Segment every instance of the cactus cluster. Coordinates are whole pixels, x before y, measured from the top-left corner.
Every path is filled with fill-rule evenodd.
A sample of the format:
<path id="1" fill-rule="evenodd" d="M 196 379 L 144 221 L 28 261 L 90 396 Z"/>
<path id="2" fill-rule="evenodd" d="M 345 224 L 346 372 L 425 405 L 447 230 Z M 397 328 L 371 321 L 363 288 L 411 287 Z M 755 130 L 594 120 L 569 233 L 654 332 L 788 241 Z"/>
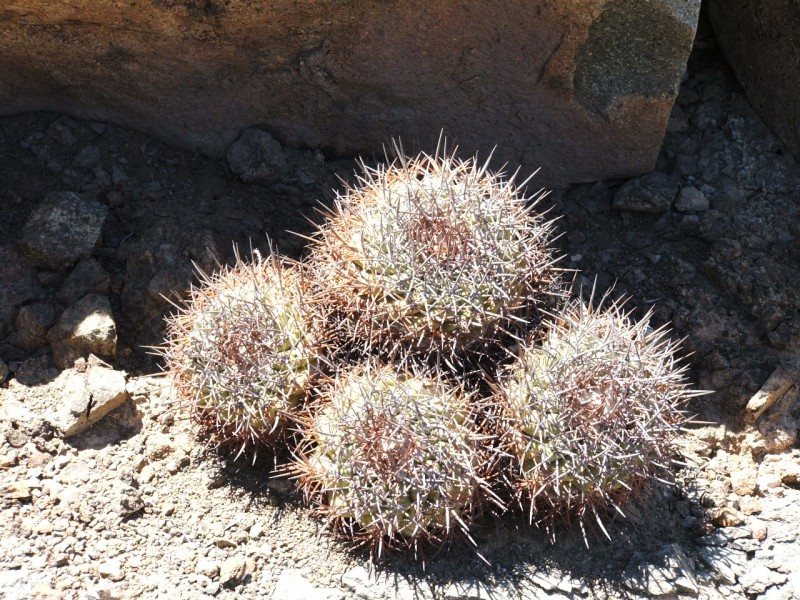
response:
<path id="1" fill-rule="evenodd" d="M 616 508 L 649 477 L 667 477 L 676 436 L 686 421 L 682 408 L 691 395 L 665 329 L 649 330 L 648 318 L 635 323 L 616 303 L 597 308 L 569 299 L 554 260 L 553 225 L 535 207 L 543 195 L 526 196 L 516 184 L 474 162 L 438 152 L 431 156 L 400 157 L 388 166 L 365 167 L 357 183 L 338 196 L 329 217 L 312 239 L 308 260 L 293 265 L 274 256 L 237 264 L 201 281 L 184 308 L 169 320 L 170 337 L 162 353 L 194 417 L 214 442 L 248 452 L 265 446 L 292 456 L 284 471 L 292 474 L 305 497 L 343 533 L 380 553 L 385 546 L 417 550 L 425 543 L 443 543 L 459 532 L 469 539 L 469 528 L 481 507 L 491 503 L 502 510 L 524 505 L 532 523 L 549 525 L 562 516 L 585 517 Z M 516 501 L 504 503 L 510 483 Z"/>
<path id="2" fill-rule="evenodd" d="M 380 365 L 374 362 L 346 370 L 325 387 L 307 425 L 309 450 L 298 466 L 299 482 L 309 498 L 320 504 L 322 512 L 353 537 L 362 539 L 380 551 L 385 539 L 396 545 L 416 548 L 418 541 L 445 541 L 455 529 L 467 534 L 468 523 L 480 502 L 492 494 L 484 478 L 487 462 L 472 420 L 471 407 L 462 390 L 453 388 L 436 375 L 413 371 L 398 365 Z"/>
<path id="3" fill-rule="evenodd" d="M 548 524 L 555 518 L 574 513 L 582 520 L 589 513 L 618 507 L 647 478 L 668 475 L 673 441 L 686 421 L 679 408 L 691 394 L 684 381 L 683 370 L 675 365 L 674 348 L 663 329 L 650 330 L 648 316 L 635 323 L 613 302 L 601 310 L 574 300 L 547 325 L 543 342 L 523 345 L 517 360 L 509 366 L 498 387 L 496 403 L 501 412 L 500 438 L 506 451 L 513 457 L 515 467 L 510 475 L 519 497 L 529 504 L 530 519 Z"/>
<path id="4" fill-rule="evenodd" d="M 365 167 L 357 185 L 338 196 L 333 212 L 314 243 L 312 262 L 316 270 L 324 303 L 334 312 L 341 338 L 358 347 L 424 355 L 438 350 L 450 358 L 495 341 L 499 334 L 516 328 L 534 311 L 550 302 L 556 281 L 550 244 L 552 225 L 533 209 L 540 195 L 525 198 L 511 180 L 504 180 L 473 161 L 461 161 L 438 153 L 410 159 L 401 156 L 389 166 Z"/>
<path id="5" fill-rule="evenodd" d="M 305 282 L 298 266 L 285 264 L 273 256 L 265 259 L 256 253 L 256 261 L 244 262 L 237 255 L 236 265 L 209 276 L 201 275 L 201 284 L 193 289 L 186 305 L 168 320 L 169 337 L 162 351 L 169 369 L 174 377 L 185 405 L 211 441 L 219 446 L 233 447 L 240 452 L 274 446 L 282 441 L 310 387 L 320 359 L 321 347 L 320 329 L 305 297 Z"/>

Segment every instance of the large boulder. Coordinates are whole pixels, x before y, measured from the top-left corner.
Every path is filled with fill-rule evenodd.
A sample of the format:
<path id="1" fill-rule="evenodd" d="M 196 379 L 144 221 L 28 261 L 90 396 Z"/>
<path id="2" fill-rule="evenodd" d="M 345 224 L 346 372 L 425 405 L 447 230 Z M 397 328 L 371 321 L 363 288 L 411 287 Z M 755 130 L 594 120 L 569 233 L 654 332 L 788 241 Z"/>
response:
<path id="1" fill-rule="evenodd" d="M 766 2 L 762 0 L 709 0 L 709 17 L 720 47 L 755 109 L 795 156 L 800 157 L 800 67 L 800 4 L 796 1 Z"/>
<path id="2" fill-rule="evenodd" d="M 287 146 L 319 148 L 337 155 L 380 151 L 389 138 L 400 136 L 409 148 L 433 150 L 441 130 L 466 153 L 495 151 L 495 160 L 528 169 L 543 167 L 538 183 L 554 185 L 602 178 L 635 176 L 653 168 L 694 35 L 701 0 L 497 0 L 490 2 L 410 0 L 319 0 L 314 2 L 229 0 L 131 2 L 127 0 L 4 0 L 0 13 L 0 115 L 39 109 L 63 111 L 79 117 L 114 121 L 220 158 L 245 127 L 262 126 Z"/>

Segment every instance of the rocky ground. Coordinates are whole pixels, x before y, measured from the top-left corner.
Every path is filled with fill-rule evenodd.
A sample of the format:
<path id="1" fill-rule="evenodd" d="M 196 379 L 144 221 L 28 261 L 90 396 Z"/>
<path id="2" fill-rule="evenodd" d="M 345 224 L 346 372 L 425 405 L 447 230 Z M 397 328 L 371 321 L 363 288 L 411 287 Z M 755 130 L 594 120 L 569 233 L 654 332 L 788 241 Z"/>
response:
<path id="1" fill-rule="evenodd" d="M 179 411 L 156 359 L 141 346 L 159 344 L 167 296 L 193 281 L 193 262 L 207 272 L 232 258 L 233 243 L 269 252 L 268 235 L 285 254 L 300 256 L 304 240 L 285 231 L 309 232 L 317 205 L 329 202 L 338 177 L 351 175 L 354 162 L 328 160 L 320 153 L 282 148 L 255 131 L 223 163 L 169 147 L 149 137 L 106 124 L 81 122 L 54 114 L 29 114 L 0 120 L 0 348 L 0 598 L 393 598 L 458 599 L 670 597 L 787 599 L 800 596 L 800 447 L 798 443 L 800 360 L 800 165 L 754 114 L 707 31 L 701 29 L 655 173 L 631 181 L 603 181 L 554 192 L 548 199 L 560 221 L 565 266 L 581 269 L 583 284 L 629 297 L 639 315 L 653 306 L 655 324 L 671 321 L 689 357 L 692 380 L 712 393 L 692 405 L 700 422 L 683 438 L 683 468 L 676 468 L 677 488 L 654 483 L 621 519 L 608 525 L 610 540 L 591 530 L 588 550 L 579 532 L 564 529 L 553 545 L 545 534 L 510 519 L 489 518 L 477 533 L 478 551 L 460 543 L 421 564 L 398 556 L 376 567 L 363 552 L 351 551 L 306 510 L 287 481 L 269 478 L 268 466 L 227 462 L 205 449 Z"/>

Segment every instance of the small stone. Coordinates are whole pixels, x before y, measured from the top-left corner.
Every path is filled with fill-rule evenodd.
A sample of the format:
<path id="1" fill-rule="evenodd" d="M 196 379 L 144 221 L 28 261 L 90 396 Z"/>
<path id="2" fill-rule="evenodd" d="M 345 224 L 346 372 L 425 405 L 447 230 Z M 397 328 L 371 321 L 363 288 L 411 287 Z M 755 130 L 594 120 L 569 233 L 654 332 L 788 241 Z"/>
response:
<path id="1" fill-rule="evenodd" d="M 762 521 L 755 519 L 751 521 L 750 526 L 751 534 L 753 539 L 759 542 L 763 542 L 767 538 L 768 532 L 768 528 L 766 524 Z"/>
<path id="2" fill-rule="evenodd" d="M 745 519 L 742 513 L 731 506 L 722 506 L 724 507 L 719 507 L 710 512 L 712 522 L 716 525 L 723 527 L 733 527 L 742 524 Z"/>
<path id="3" fill-rule="evenodd" d="M 739 578 L 739 583 L 747 594 L 761 594 L 769 587 L 786 583 L 787 577 L 784 573 L 779 573 L 759 564 L 749 565 L 749 567 Z"/>
<path id="4" fill-rule="evenodd" d="M 687 594 L 693 596 L 697 596 L 699 592 L 698 586 L 694 578 L 682 577 L 678 577 L 673 583 L 679 594 Z"/>
<path id="5" fill-rule="evenodd" d="M 121 371 L 117 371 L 98 365 L 90 365 L 84 374 L 69 370 L 64 372 L 50 384 L 63 403 L 62 407 L 49 416 L 45 415 L 55 428 L 61 431 L 64 437 L 71 437 L 83 431 L 123 404 L 128 398 L 125 386 L 126 374 Z"/>
<path id="6" fill-rule="evenodd" d="M 749 497 L 744 497 L 739 500 L 739 510 L 745 515 L 751 515 L 760 513 L 762 509 L 761 504 L 761 500 L 757 497 L 747 496 Z"/>
<path id="7" fill-rule="evenodd" d="M 19 311 L 15 320 L 13 333 L 10 339 L 12 344 L 27 351 L 32 351 L 47 344 L 47 332 L 59 316 L 57 310 L 53 304 L 45 302 L 38 302 L 22 306 Z"/>
<path id="8" fill-rule="evenodd" d="M 205 559 L 198 561 L 195 570 L 196 573 L 201 574 L 213 580 L 219 575 L 220 571 L 219 565 L 216 561 Z"/>
<path id="9" fill-rule="evenodd" d="M 110 276 L 94 258 L 87 258 L 82 260 L 74 267 L 61 286 L 56 297 L 64 306 L 70 306 L 77 302 L 80 298 L 89 293 L 107 295 L 110 290 Z"/>
<path id="10" fill-rule="evenodd" d="M 121 561 L 117 559 L 110 559 L 101 563 L 98 568 L 98 573 L 103 577 L 116 582 L 124 579 L 124 574 Z"/>
<path id="11" fill-rule="evenodd" d="M 41 297 L 44 293 L 35 268 L 16 248 L 10 245 L 4 246 L 0 244 L 0 337 L 4 337 L 8 333 L 21 305 L 34 299 Z"/>
<path id="12" fill-rule="evenodd" d="M 781 487 L 782 483 L 782 479 L 780 475 L 768 472 L 766 473 L 760 474 L 757 480 L 758 487 L 762 494 L 770 490 L 773 490 Z"/>
<path id="13" fill-rule="evenodd" d="M 7 364 L 0 358 L 0 384 L 4 383 L 8 376 L 10 371 Z"/>
<path id="14" fill-rule="evenodd" d="M 751 424 L 755 422 L 771 407 L 795 386 L 795 374 L 794 369 L 788 369 L 783 366 L 778 366 L 771 374 L 756 394 L 753 395 L 747 403 L 745 417 L 746 421 Z"/>
<path id="15" fill-rule="evenodd" d="M 289 167 L 286 156 L 280 143 L 269 134 L 262 130 L 252 128 L 246 130 L 242 136 L 229 147 L 227 154 L 227 160 L 232 172 L 246 182 L 272 182 L 277 180 L 288 173 Z"/>
<path id="16" fill-rule="evenodd" d="M 0 455 L 0 468 L 4 469 L 12 467 L 17 465 L 18 459 L 18 454 L 15 449 L 11 451 Z"/>
<path id="17" fill-rule="evenodd" d="M 647 175 L 633 179 L 624 184 L 617 192 L 613 201 L 613 208 L 620 210 L 626 210 L 635 212 L 660 213 L 670 210 L 680 185 L 678 181 L 669 175 L 659 172 L 654 172 Z"/>
<path id="18" fill-rule="evenodd" d="M 709 203 L 708 199 L 703 192 L 694 187 L 689 185 L 682 188 L 675 202 L 675 208 L 681 212 L 700 212 L 709 210 Z"/>
<path id="19" fill-rule="evenodd" d="M 217 489 L 225 485 L 228 481 L 228 477 L 223 473 L 217 473 L 208 476 L 206 483 L 206 488 L 210 490 Z"/>
<path id="20" fill-rule="evenodd" d="M 262 534 L 264 530 L 263 531 L 263 526 L 259 523 L 254 523 L 250 528 L 248 534 L 251 539 L 255 539 L 259 538 Z"/>
<path id="21" fill-rule="evenodd" d="M 73 162 L 73 165 L 84 168 L 91 168 L 98 164 L 101 156 L 100 148 L 94 145 L 90 145 L 83 148 L 78 154 Z"/>
<path id="22" fill-rule="evenodd" d="M 756 491 L 758 474 L 755 468 L 744 468 L 731 472 L 731 485 L 734 492 L 740 496 L 748 496 L 753 495 Z"/>
<path id="23" fill-rule="evenodd" d="M 233 556 L 226 559 L 220 567 L 220 577 L 219 581 L 221 585 L 234 586 L 243 580 L 248 573 L 247 562 L 243 556 Z"/>
<path id="24" fill-rule="evenodd" d="M 112 358 L 116 353 L 117 337 L 116 328 L 108 297 L 90 293 L 64 311 L 56 324 L 48 334 L 55 364 L 62 369 L 71 368 L 77 359 L 92 354 Z"/>
<path id="25" fill-rule="evenodd" d="M 26 501 L 32 499 L 32 488 L 29 482 L 23 481 L 17 481 L 6 485 L 3 491 L 3 495 L 6 499 Z"/>
<path id="26" fill-rule="evenodd" d="M 328 588 L 317 588 L 296 569 L 287 568 L 282 570 L 272 595 L 272 600 L 343 600 L 343 594 L 339 591 Z"/>
<path id="27" fill-rule="evenodd" d="M 56 269 L 63 269 L 92 254 L 99 243 L 103 225 L 108 213 L 108 208 L 94 201 L 86 201 L 73 192 L 55 192 L 48 195 L 43 203 L 34 210 L 23 227 L 20 245 L 30 256 L 46 267 Z"/>
<path id="28" fill-rule="evenodd" d="M 157 461 L 163 459 L 175 450 L 174 444 L 171 438 L 168 434 L 158 433 L 154 433 L 147 438 L 146 447 L 146 456 L 152 461 Z"/>
<path id="29" fill-rule="evenodd" d="M 155 478 L 156 472 L 155 467 L 151 464 L 146 464 L 141 470 L 139 476 L 139 481 L 142 483 L 147 484 L 151 482 Z"/>

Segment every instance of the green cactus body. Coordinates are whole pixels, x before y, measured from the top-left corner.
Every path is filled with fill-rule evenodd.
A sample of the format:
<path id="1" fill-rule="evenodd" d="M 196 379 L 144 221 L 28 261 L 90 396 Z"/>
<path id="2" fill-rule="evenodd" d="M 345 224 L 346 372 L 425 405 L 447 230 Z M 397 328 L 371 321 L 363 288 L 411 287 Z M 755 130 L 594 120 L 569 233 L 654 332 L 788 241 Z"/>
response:
<path id="1" fill-rule="evenodd" d="M 276 443 L 284 433 L 293 413 L 307 394 L 319 357 L 319 340 L 314 320 L 305 303 L 302 278 L 294 266 L 287 267 L 274 260 L 259 259 L 254 265 L 238 261 L 234 267 L 205 279 L 182 311 L 169 320 L 170 337 L 165 353 L 169 367 L 195 417 L 218 444 L 254 449 Z"/>
<path id="2" fill-rule="evenodd" d="M 323 302 L 337 308 L 350 328 L 347 336 L 382 347 L 397 343 L 407 350 L 445 349 L 454 353 L 491 340 L 496 333 L 510 327 L 516 315 L 548 300 L 557 280 L 549 247 L 552 226 L 533 213 L 529 198 L 522 197 L 511 182 L 505 182 L 469 161 L 423 156 L 410 160 L 403 158 L 389 168 L 366 169 L 360 185 L 340 196 L 329 224 L 320 233 L 312 256 L 322 278 Z"/>
<path id="3" fill-rule="evenodd" d="M 527 345 L 501 385 L 498 401 L 503 413 L 503 437 L 506 447 L 517 463 L 516 483 L 520 494 L 533 503 L 532 518 L 546 520 L 569 513 L 584 514 L 587 510 L 617 505 L 646 478 L 668 471 L 673 441 L 686 419 L 680 409 L 691 395 L 683 382 L 683 369 L 675 367 L 674 350 L 664 330 L 650 331 L 646 319 L 633 325 L 615 304 L 602 312 L 575 303 L 565 309 L 558 320 L 550 326 L 543 343 Z"/>
<path id="4" fill-rule="evenodd" d="M 345 530 L 375 546 L 388 542 L 412 546 L 419 540 L 431 541 L 447 539 L 452 528 L 465 528 L 470 519 L 476 498 L 485 486 L 479 474 L 483 464 L 470 418 L 469 406 L 461 393 L 451 389 L 435 377 L 414 374 L 372 364 L 339 376 L 329 387 L 309 428 L 313 448 L 299 466 L 301 484 L 327 515 Z"/>

